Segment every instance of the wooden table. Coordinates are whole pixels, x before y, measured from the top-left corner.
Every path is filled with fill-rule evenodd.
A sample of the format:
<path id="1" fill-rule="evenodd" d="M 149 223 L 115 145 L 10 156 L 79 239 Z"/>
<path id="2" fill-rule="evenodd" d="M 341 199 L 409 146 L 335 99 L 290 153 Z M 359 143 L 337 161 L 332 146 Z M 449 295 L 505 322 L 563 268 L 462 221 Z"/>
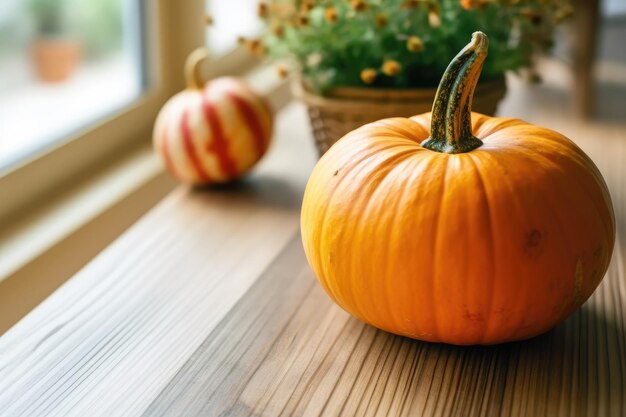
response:
<path id="1" fill-rule="evenodd" d="M 278 144 L 253 177 L 237 185 L 214 190 L 179 189 L 0 339 L 0 416 L 215 416 L 219 415 L 352 416 L 388 415 L 617 416 L 626 414 L 626 289 L 625 274 L 626 144 L 615 142 L 609 150 L 584 145 L 603 170 L 611 187 L 619 219 L 619 237 L 611 268 L 592 300 L 562 325 L 547 334 L 529 341 L 489 347 L 459 347 L 419 342 L 388 334 L 360 323 L 332 303 L 314 279 L 303 254 L 299 234 L 299 205 L 304 185 L 314 160 L 303 108 L 292 104 L 280 116 Z"/>

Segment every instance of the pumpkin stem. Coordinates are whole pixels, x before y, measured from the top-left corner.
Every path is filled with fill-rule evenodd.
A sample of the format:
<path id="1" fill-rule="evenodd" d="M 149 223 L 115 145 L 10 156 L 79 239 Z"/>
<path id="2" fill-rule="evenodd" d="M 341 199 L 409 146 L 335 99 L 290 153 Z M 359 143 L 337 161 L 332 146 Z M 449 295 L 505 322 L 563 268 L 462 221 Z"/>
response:
<path id="1" fill-rule="evenodd" d="M 200 72 L 200 64 L 207 59 L 209 55 L 207 48 L 201 47 L 190 53 L 186 60 L 185 65 L 185 75 L 187 87 L 189 89 L 202 89 L 204 85 Z"/>
<path id="2" fill-rule="evenodd" d="M 433 103 L 431 125 L 431 136 L 420 144 L 425 148 L 439 152 L 451 154 L 468 152 L 481 146 L 483 142 L 472 134 L 471 119 L 471 108 L 473 96 L 488 49 L 488 38 L 483 32 L 474 32 L 470 43 L 461 50 L 448 66 L 442 77 Z"/>

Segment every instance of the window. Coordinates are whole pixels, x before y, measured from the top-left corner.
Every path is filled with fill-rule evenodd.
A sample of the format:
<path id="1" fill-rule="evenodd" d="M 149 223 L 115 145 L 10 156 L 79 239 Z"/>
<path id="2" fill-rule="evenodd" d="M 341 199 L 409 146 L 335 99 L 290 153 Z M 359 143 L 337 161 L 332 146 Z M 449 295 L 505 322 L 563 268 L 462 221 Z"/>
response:
<path id="1" fill-rule="evenodd" d="M 6 0 L 0 6 L 0 171 L 5 170 L 33 155 L 42 151 L 99 119 L 103 118 L 137 99 L 142 92 L 144 84 L 141 54 L 140 55 L 142 33 L 140 0 Z"/>
<path id="2" fill-rule="evenodd" d="M 151 130 L 157 113 L 165 100 L 184 87 L 183 67 L 186 56 L 204 42 L 204 1 L 150 0 L 0 0 L 0 100 L 12 88 L 42 88 L 52 97 L 50 108 L 41 109 L 40 113 L 56 113 L 55 119 L 67 121 L 58 131 L 39 136 L 40 142 L 28 145 L 20 136 L 46 116 L 25 110 L 18 116 L 5 116 L 16 111 L 21 98 L 17 97 L 8 105 L 0 104 L 0 196 L 10 196 L 0 199 L 0 224 L 11 224 L 41 206 L 41 202 L 57 195 L 59 189 L 68 190 L 122 159 L 131 152 L 150 146 Z M 105 41 L 109 32 L 115 40 L 89 52 L 86 39 L 81 49 L 82 59 L 72 75 L 60 82 L 44 82 L 37 79 L 29 57 L 35 32 L 33 1 L 55 10 L 59 2 L 64 2 L 63 27 L 76 36 L 96 31 L 96 25 L 88 30 L 85 26 L 110 14 L 116 30 L 94 32 L 94 40 Z M 91 94 L 85 95 L 83 89 L 72 87 L 88 69 L 95 75 L 84 86 L 98 90 L 102 95 Z M 4 74 L 11 65 L 19 65 L 21 59 L 23 72 L 18 70 L 14 81 Z M 6 137 L 7 121 L 21 124 L 16 130 L 18 137 Z M 56 99 L 65 91 L 74 91 L 65 95 L 74 107 L 68 112 L 66 104 Z M 115 83 L 112 68 L 116 65 L 121 75 Z M 9 144 L 23 149 L 9 152 Z M 105 96 L 111 98 L 107 105 L 103 104 Z M 102 7 L 94 10 L 96 3 Z M 80 118 L 81 112 L 89 113 Z M 81 95 L 85 102 L 78 101 Z"/>
<path id="3" fill-rule="evenodd" d="M 17 305 L 3 302 L 12 298 L 18 288 L 20 308 L 8 315 L 13 320 L 40 301 L 42 296 L 67 277 L 68 271 L 95 254 L 96 247 L 120 231 L 120 226 L 137 218 L 137 207 L 147 207 L 144 198 L 153 199 L 165 188 L 162 175 L 153 171 L 145 156 L 150 152 L 153 123 L 159 110 L 167 99 L 184 88 L 183 65 L 189 53 L 205 42 L 205 0 L 48 0 L 49 8 L 58 5 L 57 1 L 66 1 L 74 7 L 87 8 L 101 20 L 110 11 L 117 31 L 97 32 L 97 39 L 106 40 L 106 33 L 113 34 L 110 46 L 95 50 L 99 53 L 87 54 L 83 45 L 81 49 L 84 58 L 69 77 L 56 82 L 39 81 L 29 60 L 35 33 L 30 0 L 0 0 L 0 101 L 10 91 L 19 87 L 26 93 L 33 88 L 45 88 L 55 103 L 41 112 L 56 112 L 58 118 L 65 117 L 66 125 L 53 134 L 41 135 L 41 141 L 27 152 L 15 153 L 11 163 L 6 163 L 9 144 L 23 139 L 4 136 L 6 118 L 0 119 L 0 159 L 6 164 L 0 170 L 0 252 L 11 256 L 0 256 L 0 282 L 6 291 L 0 291 L 0 305 Z M 69 112 L 56 98 L 62 93 L 76 101 L 85 92 L 78 88 L 66 91 L 86 70 L 95 68 L 87 88 L 100 88 L 98 96 Z M 215 76 L 240 70 L 245 72 L 247 62 L 235 54 L 229 54 L 211 65 Z M 25 110 L 16 120 L 22 124 L 17 133 L 27 130 L 43 116 Z M 72 21 L 70 15 L 80 13 L 78 9 L 67 10 L 65 25 L 78 35 L 88 20 L 86 15 L 80 15 L 83 22 Z M 81 120 L 77 116 L 86 107 L 94 107 L 115 94 L 118 99 Z M 7 323 L 4 310 L 0 307 L 0 334 Z M 47 264 L 42 273 L 33 273 L 40 261 Z M 115 82 L 114 73 L 125 74 L 125 82 Z M 115 215 L 116 220 L 103 226 L 101 220 Z M 20 99 L 17 95 L 8 105 L 16 107 Z M 22 69 L 9 73 L 6 69 L 20 65 Z M 119 184 L 123 192 L 107 192 Z M 6 115 L 6 106 L 0 103 L 0 114 Z M 104 227 L 108 232 L 92 238 L 91 233 L 101 233 Z M 136 176 L 130 182 L 128 175 Z M 103 7 L 94 9 L 96 3 Z"/>

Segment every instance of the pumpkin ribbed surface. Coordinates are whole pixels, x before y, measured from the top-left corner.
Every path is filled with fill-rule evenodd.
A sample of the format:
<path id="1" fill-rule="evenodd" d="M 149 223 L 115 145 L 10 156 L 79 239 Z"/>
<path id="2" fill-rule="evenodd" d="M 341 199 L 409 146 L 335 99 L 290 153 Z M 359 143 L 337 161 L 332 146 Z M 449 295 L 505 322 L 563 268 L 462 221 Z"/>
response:
<path id="1" fill-rule="evenodd" d="M 473 113 L 472 118 L 473 134 L 484 142 L 481 147 L 465 154 L 436 153 L 419 145 L 429 136 L 430 115 L 384 120 L 365 126 L 345 137 L 320 160 L 309 181 L 303 202 L 302 231 L 305 251 L 315 274 L 331 297 L 347 311 L 376 327 L 414 338 L 460 344 L 487 344 L 530 337 L 545 332 L 570 314 L 590 296 L 606 272 L 614 244 L 614 219 L 606 186 L 592 162 L 573 142 L 553 131 L 513 119 L 491 118 Z"/>
<path id="2" fill-rule="evenodd" d="M 471 99 L 487 50 L 487 37 L 478 31 L 469 45 L 452 61 L 441 81 L 432 112 L 410 118 L 390 118 L 363 126 L 340 139 L 318 162 L 309 180 L 304 197 L 301 222 L 303 244 L 310 265 L 326 292 L 344 309 L 369 324 L 394 333 L 423 340 L 459 344 L 490 344 L 528 338 L 549 330 L 582 305 L 602 280 L 610 261 L 615 238 L 615 221 L 609 193 L 599 170 L 577 145 L 557 132 L 514 119 L 489 117 L 471 112 Z"/>

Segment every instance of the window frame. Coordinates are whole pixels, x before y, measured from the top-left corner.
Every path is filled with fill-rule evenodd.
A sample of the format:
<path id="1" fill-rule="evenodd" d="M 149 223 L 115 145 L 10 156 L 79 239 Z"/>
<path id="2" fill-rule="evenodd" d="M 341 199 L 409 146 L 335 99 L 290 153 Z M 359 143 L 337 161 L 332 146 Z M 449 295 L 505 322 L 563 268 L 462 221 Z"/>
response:
<path id="1" fill-rule="evenodd" d="M 0 225 L 12 223 L 12 219 L 39 202 L 44 202 L 48 198 L 110 164 L 132 150 L 149 144 L 154 120 L 159 110 L 168 98 L 184 88 L 183 68 L 186 57 L 194 49 L 205 44 L 205 0 L 193 0 L 181 2 L 174 0 L 140 0 L 139 6 L 142 10 L 143 62 L 145 84 L 143 93 L 136 100 L 112 114 L 99 120 L 58 142 L 50 148 L 26 160 L 0 175 Z M 224 56 L 214 59 L 206 77 L 211 77 L 224 73 L 242 73 L 257 63 L 241 47 Z"/>

